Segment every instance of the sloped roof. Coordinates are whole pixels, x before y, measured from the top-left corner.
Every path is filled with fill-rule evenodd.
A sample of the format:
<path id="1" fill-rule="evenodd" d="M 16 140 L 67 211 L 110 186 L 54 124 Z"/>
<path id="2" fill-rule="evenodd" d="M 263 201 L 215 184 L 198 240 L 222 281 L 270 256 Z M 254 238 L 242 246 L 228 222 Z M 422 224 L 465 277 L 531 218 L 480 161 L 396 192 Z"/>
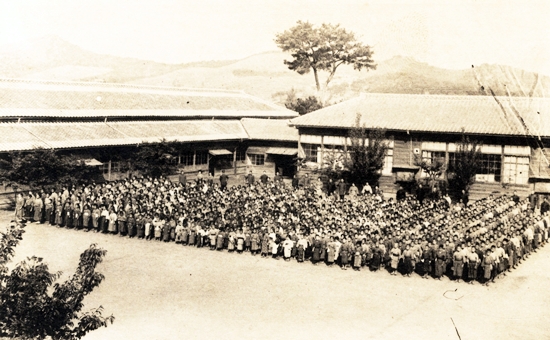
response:
<path id="1" fill-rule="evenodd" d="M 287 141 L 294 142 L 298 142 L 298 131 L 295 127 L 289 126 L 289 120 L 269 119 L 262 119 L 244 118 L 240 121 L 251 139 L 258 140 Z"/>
<path id="2" fill-rule="evenodd" d="M 14 123 L 6 123 L 4 124 L 0 124 L 0 151 L 4 152 L 9 151 L 18 151 L 29 150 L 37 148 L 46 148 L 49 146 L 38 138 L 26 130 L 21 128 L 20 124 Z"/>
<path id="3" fill-rule="evenodd" d="M 491 96 L 455 96 L 433 95 L 385 94 L 365 94 L 359 97 L 315 111 L 291 120 L 290 124 L 299 127 L 324 127 L 349 128 L 355 126 L 357 113 L 361 116 L 360 124 L 370 128 L 381 128 L 389 130 L 442 132 L 443 133 L 460 133 L 463 129 L 465 133 L 496 135 L 523 135 L 527 133 L 543 136 L 550 137 L 550 100 L 542 98 L 497 97 L 496 99 Z"/>
<path id="4" fill-rule="evenodd" d="M 127 122 L 106 123 L 112 128 L 128 137 L 137 139 L 143 142 L 157 142 L 161 140 L 185 142 L 213 140 L 226 140 L 247 139 L 248 136 L 239 121 L 223 120 L 213 121 L 208 120 L 204 121 L 181 121 Z"/>
<path id="5" fill-rule="evenodd" d="M 224 120 L 220 121 L 165 121 L 153 122 L 149 121 L 143 122 L 73 122 L 53 123 L 39 122 L 7 123 L 0 123 L 0 151 L 21 151 L 39 148 L 53 148 L 60 149 L 137 144 L 151 142 L 158 142 L 162 140 L 184 142 L 222 140 L 233 140 L 248 139 L 247 134 L 239 121 Z"/>
<path id="6" fill-rule="evenodd" d="M 85 83 L 0 79 L 0 118 L 17 117 L 35 117 L 39 118 L 48 117 L 78 118 L 87 117 L 126 117 L 130 116 L 143 117 L 173 116 L 180 117 L 211 116 L 248 117 L 296 117 L 297 113 L 259 98 L 237 91 L 176 88 L 119 84 Z"/>

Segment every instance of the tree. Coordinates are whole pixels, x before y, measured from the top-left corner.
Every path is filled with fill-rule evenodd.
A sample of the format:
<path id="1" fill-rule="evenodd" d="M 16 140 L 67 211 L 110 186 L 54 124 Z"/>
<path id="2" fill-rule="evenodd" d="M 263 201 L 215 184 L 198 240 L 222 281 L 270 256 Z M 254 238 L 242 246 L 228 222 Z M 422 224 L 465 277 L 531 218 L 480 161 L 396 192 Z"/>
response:
<path id="1" fill-rule="evenodd" d="M 463 191 L 468 193 L 471 186 L 475 180 L 475 175 L 481 170 L 481 153 L 480 144 L 476 141 L 471 142 L 463 132 L 461 140 L 458 144 L 454 162 L 450 164 L 449 171 L 451 173 L 449 177 L 449 186 L 457 195 Z"/>
<path id="2" fill-rule="evenodd" d="M 324 154 L 320 171 L 323 176 L 334 181 L 343 177 L 343 173 L 346 171 L 345 164 L 346 155 L 343 151 L 335 148 L 328 148 L 324 150 Z"/>
<path id="3" fill-rule="evenodd" d="M 323 24 L 319 27 L 314 27 L 311 23 L 307 22 L 298 21 L 296 25 L 285 31 L 276 35 L 275 42 L 282 51 L 286 52 L 290 52 L 294 59 L 289 61 L 284 61 L 288 68 L 297 72 L 302 75 L 308 73 L 311 69 L 314 75 L 317 92 L 321 89 L 318 73 L 323 70 L 329 73 L 325 82 L 325 88 L 330 83 L 334 76 L 338 67 L 343 64 L 352 65 L 354 69 L 359 71 L 364 68 L 368 70 L 377 68 L 372 58 L 373 52 L 369 45 L 364 45 L 356 39 L 355 34 L 346 30 L 339 25 Z"/>
<path id="4" fill-rule="evenodd" d="M 431 159 L 432 158 L 426 158 L 415 155 L 414 164 L 419 167 L 425 172 L 429 179 L 430 191 L 431 194 L 437 194 L 435 187 L 437 180 L 444 172 L 446 168 L 445 159 L 440 157 Z"/>
<path id="5" fill-rule="evenodd" d="M 356 118 L 355 127 L 349 130 L 350 144 L 347 149 L 347 153 L 345 161 L 345 165 L 351 182 L 355 183 L 358 188 L 362 188 L 367 182 L 372 186 L 377 186 L 381 174 L 381 170 L 384 165 L 384 160 L 388 150 L 388 146 L 384 139 L 385 131 L 378 129 L 374 129 L 368 132 L 364 125 L 360 125 L 360 117 L 359 113 Z"/>
<path id="6" fill-rule="evenodd" d="M 62 273 L 51 273 L 46 263 L 40 258 L 34 256 L 30 257 L 18 264 L 10 271 L 6 265 L 12 260 L 17 244 L 21 241 L 24 231 L 20 225 L 12 223 L 6 233 L 1 233 L 0 246 L 0 337 L 32 339 L 80 339 L 89 332 L 108 325 L 114 321 L 114 316 L 102 317 L 103 310 L 102 306 L 87 312 L 81 312 L 85 296 L 92 292 L 104 279 L 103 274 L 95 271 L 96 267 L 104 258 L 106 251 L 93 244 L 81 254 L 79 264 L 74 275 L 66 281 L 61 283 L 56 282 Z"/>
<path id="7" fill-rule="evenodd" d="M 159 143 L 146 143 L 140 146 L 136 152 L 133 159 L 129 160 L 129 171 L 138 170 L 145 176 L 151 176 L 155 177 L 164 176 L 172 173 L 176 167 L 172 160 L 176 151 L 178 143 L 172 142 L 168 142 L 163 138 Z"/>
<path id="8" fill-rule="evenodd" d="M 28 185 L 32 188 L 54 184 L 72 185 L 90 179 L 96 172 L 94 168 L 86 166 L 84 161 L 75 156 L 69 155 L 59 155 L 54 149 L 37 149 L 27 152 L 15 152 L 11 153 L 5 158 L 0 161 L 0 180 L 9 185 Z"/>
<path id="9" fill-rule="evenodd" d="M 311 96 L 304 98 L 298 98 L 289 96 L 285 104 L 286 108 L 297 112 L 301 115 L 303 115 L 317 110 L 323 108 L 323 104 L 315 96 Z"/>

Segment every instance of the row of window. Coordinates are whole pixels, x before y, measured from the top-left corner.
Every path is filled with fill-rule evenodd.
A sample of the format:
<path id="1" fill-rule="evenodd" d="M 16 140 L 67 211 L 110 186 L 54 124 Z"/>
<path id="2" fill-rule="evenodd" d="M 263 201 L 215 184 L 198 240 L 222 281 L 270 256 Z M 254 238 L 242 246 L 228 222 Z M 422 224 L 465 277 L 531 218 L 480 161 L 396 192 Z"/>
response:
<path id="1" fill-rule="evenodd" d="M 528 184 L 529 161 L 529 157 L 521 156 L 504 156 L 504 161 L 501 155 L 495 154 L 481 154 L 479 175 L 485 175 L 485 180 L 492 182 L 501 182 L 513 184 Z M 433 162 L 437 159 L 441 159 L 445 160 L 445 152 L 439 151 L 422 151 L 422 158 Z M 456 153 L 452 152 L 448 153 L 449 160 L 447 164 L 447 172 L 454 172 L 456 161 Z"/>
<path id="2" fill-rule="evenodd" d="M 504 156 L 504 160 L 501 154 L 481 154 L 479 175 L 483 175 L 484 180 L 492 182 L 501 182 L 513 184 L 528 184 L 529 161 L 529 157 L 525 156 Z M 304 152 L 306 161 L 320 163 L 320 146 L 313 144 L 302 144 L 302 148 Z M 422 158 L 433 162 L 437 159 L 446 160 L 446 151 L 422 151 Z M 388 175 L 392 173 L 393 161 L 393 149 L 389 149 L 384 161 L 383 174 Z M 454 172 L 456 161 L 456 152 L 449 152 L 448 157 L 447 172 Z M 339 151 L 343 152 L 343 146 L 331 146 L 326 149 L 329 152 Z"/>
<path id="3" fill-rule="evenodd" d="M 176 165 L 177 164 L 185 166 L 193 166 L 193 159 L 195 156 L 195 165 L 203 165 L 208 163 L 208 159 L 209 155 L 208 151 L 197 151 L 195 152 L 188 152 L 182 153 L 179 157 L 172 157 L 171 160 L 172 164 Z M 254 154 L 248 154 L 252 165 L 263 165 L 265 161 L 265 155 L 261 154 L 258 155 Z M 111 162 L 111 171 L 112 173 L 121 171 L 123 165 L 122 162 Z M 236 156 L 236 161 L 244 163 L 246 162 L 246 155 L 245 151 L 237 151 Z M 105 174 L 109 173 L 109 163 L 105 162 L 99 167 L 101 171 Z M 233 159 L 231 155 L 231 162 Z"/>

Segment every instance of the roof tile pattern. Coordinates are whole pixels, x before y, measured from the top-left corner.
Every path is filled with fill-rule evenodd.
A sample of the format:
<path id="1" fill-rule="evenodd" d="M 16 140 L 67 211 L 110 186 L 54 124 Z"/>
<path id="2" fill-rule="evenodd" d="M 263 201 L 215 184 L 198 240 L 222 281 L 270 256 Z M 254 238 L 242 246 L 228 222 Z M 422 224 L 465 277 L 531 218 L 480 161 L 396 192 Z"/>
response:
<path id="1" fill-rule="evenodd" d="M 6 124 L 0 124 L 0 152 L 28 150 L 38 148 L 48 148 L 48 145 L 28 131 L 22 128 L 20 124 L 14 123 L 10 123 Z"/>
<path id="2" fill-rule="evenodd" d="M 324 108 L 291 120 L 291 124 L 300 127 L 337 127 L 344 128 L 355 127 L 357 113 L 361 116 L 361 124 L 369 128 L 381 128 L 390 130 L 415 131 L 429 131 L 447 133 L 460 133 L 463 129 L 465 133 L 499 135 L 521 135 L 530 134 L 544 136 L 550 136 L 550 100 L 542 98 L 532 98 L 477 96 L 410 95 L 398 94 L 366 94 L 357 98 Z"/>
<path id="3" fill-rule="evenodd" d="M 157 142 L 163 138 L 169 141 L 175 141 L 186 142 L 206 140 L 224 140 L 247 139 L 248 136 L 239 121 L 183 121 L 165 122 L 161 121 L 159 122 L 126 122 L 108 123 L 109 126 L 129 137 L 138 139 L 144 142 Z"/>
<path id="4" fill-rule="evenodd" d="M 240 120 L 246 131 L 251 139 L 258 140 L 286 141 L 297 142 L 298 140 L 298 130 L 294 127 L 289 126 L 289 120 L 279 120 L 269 119 L 271 120 L 262 119 L 244 118 Z"/>
<path id="5" fill-rule="evenodd" d="M 195 116 L 208 115 L 215 116 L 220 115 L 244 117 L 266 116 L 275 117 L 296 117 L 297 113 L 282 107 L 242 92 L 222 90 L 174 88 L 120 84 L 80 83 L 0 79 L 0 118 L 15 117 L 93 117 L 132 116 L 160 116 L 164 115 L 173 116 Z"/>
<path id="6" fill-rule="evenodd" d="M 190 120 L 186 121 L 104 122 L 92 122 L 84 123 L 80 122 L 46 123 L 0 123 L 0 151 L 20 151 L 38 148 L 58 148 L 62 149 L 86 147 L 127 145 L 151 142 L 158 142 L 162 140 L 185 142 L 221 140 L 237 140 L 250 138 L 239 120 L 220 120 L 216 121 L 210 120 Z"/>

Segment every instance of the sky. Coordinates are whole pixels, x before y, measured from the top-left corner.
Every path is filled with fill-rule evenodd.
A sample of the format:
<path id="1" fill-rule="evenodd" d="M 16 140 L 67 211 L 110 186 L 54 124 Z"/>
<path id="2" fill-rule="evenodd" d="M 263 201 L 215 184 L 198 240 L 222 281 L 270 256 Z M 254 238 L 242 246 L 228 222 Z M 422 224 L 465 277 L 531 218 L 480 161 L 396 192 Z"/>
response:
<path id="1" fill-rule="evenodd" d="M 406 1 L 388 0 L 200 0 L 195 1 L 177 0 L 5 0 L 0 3 L 0 45 L 24 45 L 27 41 L 47 35 L 55 35 L 92 52 L 171 63 L 182 63 L 195 61 L 239 59 L 261 52 L 277 50 L 275 35 L 291 27 L 299 20 L 308 21 L 314 24 L 328 23 L 337 24 L 356 33 L 360 41 L 373 47 L 375 61 L 388 59 L 395 55 L 409 56 L 432 65 L 446 68 L 461 69 L 484 63 L 509 65 L 527 70 L 550 75 L 550 1 L 510 0 L 489 1 L 479 0 L 410 0 Z"/>

